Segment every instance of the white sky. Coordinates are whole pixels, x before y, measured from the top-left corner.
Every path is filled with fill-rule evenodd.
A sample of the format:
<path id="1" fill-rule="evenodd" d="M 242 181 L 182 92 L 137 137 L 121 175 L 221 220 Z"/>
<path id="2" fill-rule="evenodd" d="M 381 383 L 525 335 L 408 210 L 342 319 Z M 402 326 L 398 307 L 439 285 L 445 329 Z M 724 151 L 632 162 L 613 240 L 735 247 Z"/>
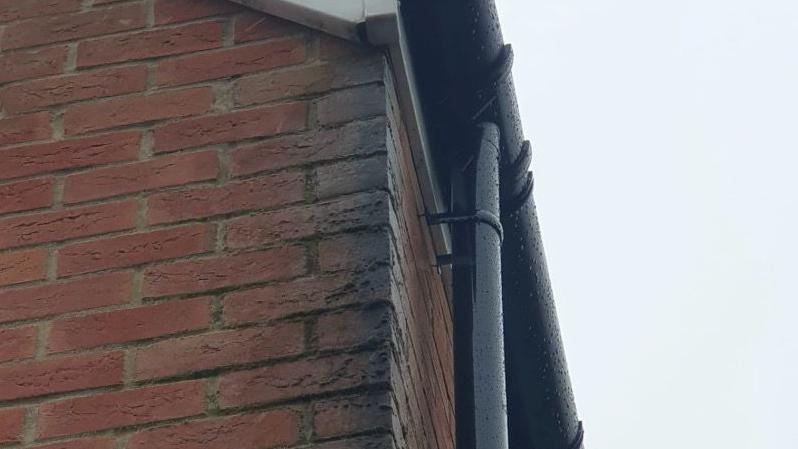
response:
<path id="1" fill-rule="evenodd" d="M 516 54 L 514 72 L 527 137 L 533 141 L 536 195 L 578 408 L 585 423 L 587 449 L 747 449 L 798 448 L 798 329 L 798 13 L 798 0 L 498 0 L 506 41 L 512 43 Z"/>

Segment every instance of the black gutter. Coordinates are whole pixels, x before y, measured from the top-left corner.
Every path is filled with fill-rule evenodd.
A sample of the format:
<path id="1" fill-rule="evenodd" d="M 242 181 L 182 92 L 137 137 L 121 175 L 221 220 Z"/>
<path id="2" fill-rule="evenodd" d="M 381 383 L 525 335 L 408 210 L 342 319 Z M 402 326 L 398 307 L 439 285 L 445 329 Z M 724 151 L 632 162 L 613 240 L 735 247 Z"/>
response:
<path id="1" fill-rule="evenodd" d="M 508 71 L 513 57 L 510 48 L 504 45 L 493 0 L 405 0 L 400 7 L 406 27 L 424 114 L 437 170 L 442 178 L 441 189 L 455 199 L 462 193 L 452 190 L 447 175 L 470 148 L 469 137 L 476 123 L 484 121 L 497 123 L 501 138 L 501 222 L 504 232 L 501 261 L 509 441 L 509 449 L 577 449 L 582 447 L 582 428 L 577 416 L 560 335 L 557 317 L 542 245 L 534 201 L 531 195 L 532 177 L 527 172 L 530 156 L 528 143 L 524 140 L 512 78 Z"/>

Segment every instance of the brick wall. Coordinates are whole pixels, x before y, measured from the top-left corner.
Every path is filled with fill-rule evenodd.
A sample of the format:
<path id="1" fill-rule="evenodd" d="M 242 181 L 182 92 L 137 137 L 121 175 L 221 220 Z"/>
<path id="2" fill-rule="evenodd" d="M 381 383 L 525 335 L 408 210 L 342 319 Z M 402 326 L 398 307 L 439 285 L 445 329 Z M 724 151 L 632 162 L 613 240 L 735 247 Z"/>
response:
<path id="1" fill-rule="evenodd" d="M 451 449 L 452 445 L 451 320 L 442 282 L 436 271 L 407 139 L 383 55 L 220 0 L 0 0 L 0 447 L 63 449 L 255 449 L 275 447 Z"/>

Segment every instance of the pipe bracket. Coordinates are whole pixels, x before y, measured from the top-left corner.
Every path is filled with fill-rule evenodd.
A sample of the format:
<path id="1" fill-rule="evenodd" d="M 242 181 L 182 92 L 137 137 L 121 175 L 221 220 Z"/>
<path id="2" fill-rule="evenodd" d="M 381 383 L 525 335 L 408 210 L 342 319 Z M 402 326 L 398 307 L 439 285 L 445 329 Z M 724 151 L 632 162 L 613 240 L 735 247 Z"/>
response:
<path id="1" fill-rule="evenodd" d="M 489 225 L 495 230 L 499 237 L 500 243 L 503 241 L 504 234 L 502 225 L 499 217 L 492 213 L 482 210 L 478 210 L 470 214 L 459 214 L 445 213 L 429 215 L 427 218 L 428 223 L 432 225 L 449 224 L 474 223 L 484 223 Z"/>

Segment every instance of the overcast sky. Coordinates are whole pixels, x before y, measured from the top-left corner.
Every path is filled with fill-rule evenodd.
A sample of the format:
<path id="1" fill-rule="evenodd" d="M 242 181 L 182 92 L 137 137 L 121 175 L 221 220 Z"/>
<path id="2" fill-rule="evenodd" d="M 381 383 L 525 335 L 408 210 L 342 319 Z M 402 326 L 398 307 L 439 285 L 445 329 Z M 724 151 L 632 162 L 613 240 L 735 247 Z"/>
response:
<path id="1" fill-rule="evenodd" d="M 527 137 L 533 142 L 537 201 L 577 404 L 585 424 L 587 449 L 739 449 L 798 448 L 798 190 L 798 0 L 498 0 L 506 41 L 512 43 L 516 54 L 514 74 Z"/>

